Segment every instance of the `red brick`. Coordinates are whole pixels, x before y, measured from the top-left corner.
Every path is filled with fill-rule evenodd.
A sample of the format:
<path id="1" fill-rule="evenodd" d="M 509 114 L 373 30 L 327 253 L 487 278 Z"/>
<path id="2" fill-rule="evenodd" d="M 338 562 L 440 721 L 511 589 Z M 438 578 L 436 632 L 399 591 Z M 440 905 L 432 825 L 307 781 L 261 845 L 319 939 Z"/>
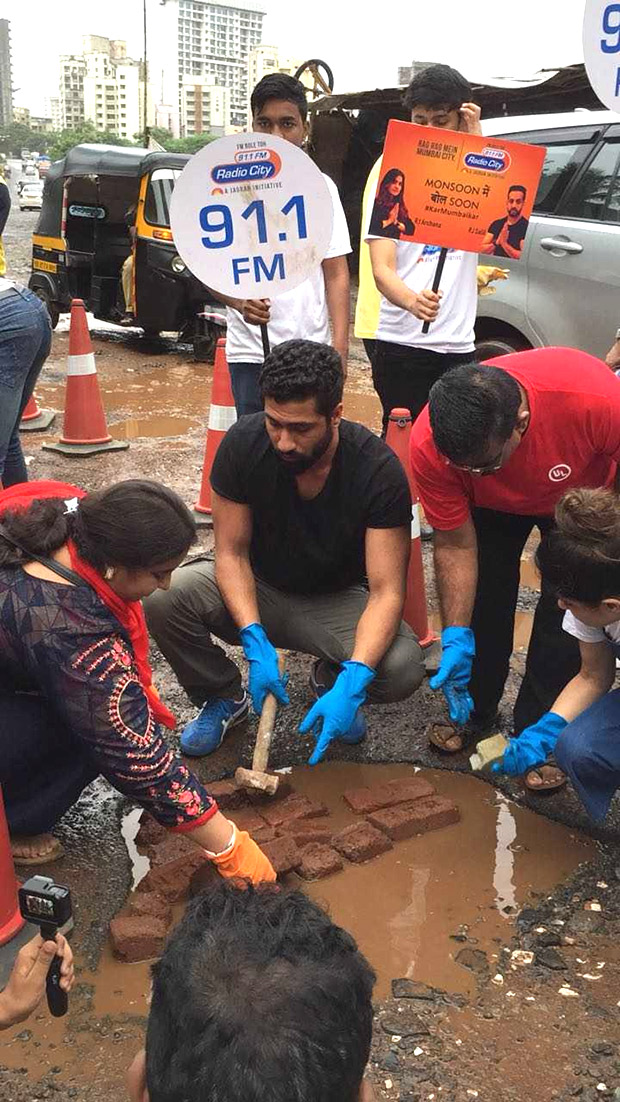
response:
<path id="1" fill-rule="evenodd" d="M 460 813 L 458 807 L 445 797 L 435 795 L 393 807 L 378 810 L 368 817 L 370 823 L 387 834 L 394 841 L 403 840 L 418 834 L 450 825 L 460 820 Z"/>
<path id="2" fill-rule="evenodd" d="M 302 859 L 301 853 L 293 839 L 286 837 L 279 837 L 262 844 L 261 848 L 270 861 L 277 875 L 283 875 L 299 867 Z"/>
<path id="3" fill-rule="evenodd" d="M 204 891 L 209 889 L 221 881 L 221 877 L 213 863 L 209 861 L 205 861 L 193 874 L 189 883 L 189 895 L 192 899 L 197 895 Z"/>
<path id="4" fill-rule="evenodd" d="M 160 919 L 144 916 L 121 916 L 113 919 L 110 924 L 110 932 L 114 954 L 127 962 L 134 962 L 146 960 L 161 956 L 164 947 L 167 931 L 166 923 Z"/>
<path id="5" fill-rule="evenodd" d="M 397 779 L 370 787 L 364 787 L 343 792 L 344 799 L 356 813 L 365 815 L 384 807 L 392 806 L 433 795 L 435 791 L 434 787 L 423 777 L 414 776 L 407 778 Z"/>
<path id="6" fill-rule="evenodd" d="M 150 846 L 158 844 L 161 841 L 169 834 L 168 830 L 147 813 L 143 812 L 140 821 L 140 826 L 135 838 L 135 843 L 138 848 L 143 850 Z"/>
<path id="7" fill-rule="evenodd" d="M 265 806 L 261 808 L 261 813 L 268 823 L 276 828 L 298 819 L 306 819 L 324 816 L 328 814 L 327 808 L 322 804 L 299 794 L 294 793 L 271 806 Z"/>
<path id="8" fill-rule="evenodd" d="M 165 923 L 168 929 L 172 921 L 172 910 L 169 904 L 162 895 L 154 892 L 136 892 L 131 895 L 128 900 L 129 912 L 131 916 L 148 917 L 159 919 Z"/>
<path id="9" fill-rule="evenodd" d="M 293 838 L 298 845 L 302 846 L 310 842 L 322 842 L 330 845 L 334 830 L 333 825 L 328 821 L 321 819 L 292 820 L 278 828 L 278 835 Z"/>
<path id="10" fill-rule="evenodd" d="M 197 846 L 185 834 L 166 832 L 166 837 L 156 844 L 148 846 L 146 851 L 151 863 L 151 868 L 170 863 L 182 857 L 194 856 L 197 851 Z"/>
<path id="11" fill-rule="evenodd" d="M 194 855 L 190 854 L 151 869 L 138 885 L 136 891 L 141 892 L 149 892 L 154 891 L 162 895 L 171 903 L 180 901 L 187 894 L 192 873 L 207 859 L 196 845 Z"/>
<path id="12" fill-rule="evenodd" d="M 354 863 L 359 863 L 367 861 L 392 848 L 392 842 L 382 831 L 377 829 L 368 822 L 358 822 L 344 829 L 333 837 L 332 844 L 337 851 L 348 860 Z"/>
<path id="13" fill-rule="evenodd" d="M 341 870 L 343 866 L 342 860 L 339 854 L 329 846 L 319 843 L 310 843 L 301 849 L 302 862 L 298 870 L 300 875 L 307 880 L 313 880 L 323 878 Z"/>
<path id="14" fill-rule="evenodd" d="M 239 830 L 247 831 L 256 842 L 260 845 L 275 838 L 275 831 L 253 807 L 248 807 L 233 811 L 230 816 L 231 820 L 235 823 Z"/>
<path id="15" fill-rule="evenodd" d="M 221 811 L 226 811 L 248 806 L 248 802 L 246 794 L 243 789 L 239 788 L 234 780 L 226 779 L 221 781 L 206 782 L 205 786 L 210 794 L 216 801 Z"/>

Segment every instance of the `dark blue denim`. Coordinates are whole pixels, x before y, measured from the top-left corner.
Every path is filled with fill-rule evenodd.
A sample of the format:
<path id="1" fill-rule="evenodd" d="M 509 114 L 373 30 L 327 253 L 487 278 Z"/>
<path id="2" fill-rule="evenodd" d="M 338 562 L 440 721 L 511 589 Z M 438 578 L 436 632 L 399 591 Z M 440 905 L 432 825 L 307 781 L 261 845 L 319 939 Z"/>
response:
<path id="1" fill-rule="evenodd" d="M 559 766 L 570 778 L 578 794 L 591 817 L 598 823 L 605 818 L 614 794 L 620 786 L 620 688 L 608 693 L 565 727 L 556 744 L 554 755 Z"/>
<path id="2" fill-rule="evenodd" d="M 16 287 L 9 293 L 0 297 L 0 478 L 5 487 L 28 480 L 28 476 L 19 436 L 19 425 L 22 414 L 33 392 L 37 379 L 51 348 L 51 326 L 47 309 L 34 293 L 22 287 Z"/>
<path id="3" fill-rule="evenodd" d="M 253 363 L 230 363 L 229 368 L 231 383 L 237 416 L 238 417 L 263 411 L 263 401 L 259 385 L 259 377 L 263 364 Z"/>

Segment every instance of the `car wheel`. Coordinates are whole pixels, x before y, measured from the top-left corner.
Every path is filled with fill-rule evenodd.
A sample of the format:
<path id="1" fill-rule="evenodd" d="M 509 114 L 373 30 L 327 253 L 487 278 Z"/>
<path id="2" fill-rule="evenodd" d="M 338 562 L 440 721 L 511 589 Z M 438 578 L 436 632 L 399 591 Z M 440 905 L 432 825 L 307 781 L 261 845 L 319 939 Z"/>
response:
<path id="1" fill-rule="evenodd" d="M 60 314 L 60 309 L 59 304 L 53 301 L 48 291 L 43 288 L 35 288 L 34 292 L 47 308 L 52 328 L 55 329 L 58 323 Z"/>
<path id="2" fill-rule="evenodd" d="M 475 357 L 478 362 L 482 362 L 490 359 L 517 352 L 526 350 L 531 347 L 525 340 L 516 335 L 505 336 L 504 335 L 496 337 L 491 336 L 482 338 L 476 341 Z"/>

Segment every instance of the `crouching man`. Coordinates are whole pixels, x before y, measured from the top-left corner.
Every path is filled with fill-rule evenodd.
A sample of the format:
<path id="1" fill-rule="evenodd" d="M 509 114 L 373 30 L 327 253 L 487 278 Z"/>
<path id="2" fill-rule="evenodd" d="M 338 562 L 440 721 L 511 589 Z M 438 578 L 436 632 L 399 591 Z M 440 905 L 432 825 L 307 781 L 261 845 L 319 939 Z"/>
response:
<path id="1" fill-rule="evenodd" d="M 310 685 L 317 699 L 300 726 L 300 732 L 318 736 L 311 763 L 320 761 L 332 738 L 355 744 L 366 736 L 363 702 L 384 703 L 405 699 L 420 685 L 424 671 L 420 648 L 411 629 L 401 621 L 409 551 L 411 506 L 407 479 L 400 463 L 388 447 L 363 426 L 342 419 L 343 374 L 340 357 L 330 346 L 296 339 L 277 346 L 266 359 L 260 380 L 266 410 L 237 421 L 222 441 L 211 473 L 216 562 L 193 561 L 174 572 L 170 589 L 153 595 L 145 604 L 150 629 L 185 690 L 201 711 L 182 733 L 181 744 L 186 755 L 206 755 L 217 748 L 228 730 L 246 717 L 249 705 L 238 667 L 211 638 L 211 633 L 230 644 L 241 644 L 249 664 L 249 694 L 257 714 L 268 692 L 287 705 L 286 684 L 278 669 L 276 646 L 316 656 Z"/>

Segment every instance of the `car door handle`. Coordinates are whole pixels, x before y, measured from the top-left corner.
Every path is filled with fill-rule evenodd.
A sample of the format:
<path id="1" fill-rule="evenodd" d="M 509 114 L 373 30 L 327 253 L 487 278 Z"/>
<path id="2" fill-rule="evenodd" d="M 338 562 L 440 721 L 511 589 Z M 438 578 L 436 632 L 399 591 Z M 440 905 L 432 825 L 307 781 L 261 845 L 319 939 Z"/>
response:
<path id="1" fill-rule="evenodd" d="M 580 254 L 583 250 L 583 245 L 562 236 L 556 237 L 545 237 L 540 240 L 540 247 L 551 252 L 557 252 L 561 251 L 571 254 Z"/>

